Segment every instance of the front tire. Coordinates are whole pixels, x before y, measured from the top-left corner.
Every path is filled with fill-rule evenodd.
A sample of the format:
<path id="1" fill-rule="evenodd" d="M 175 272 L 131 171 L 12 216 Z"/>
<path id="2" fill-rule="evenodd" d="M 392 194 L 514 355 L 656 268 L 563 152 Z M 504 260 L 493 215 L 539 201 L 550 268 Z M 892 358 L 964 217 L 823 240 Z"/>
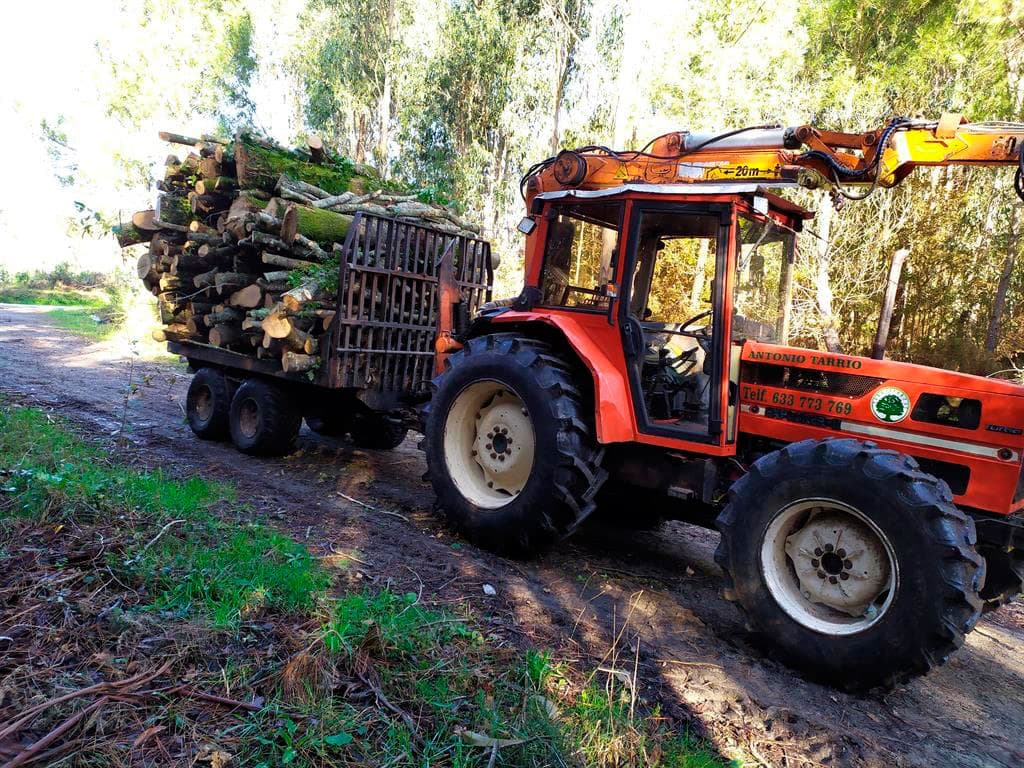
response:
<path id="1" fill-rule="evenodd" d="M 252 455 L 273 456 L 286 454 L 291 451 L 300 428 L 302 419 L 293 402 L 279 386 L 257 379 L 248 379 L 238 388 L 231 402 L 230 417 L 231 440 L 239 451 Z"/>
<path id="2" fill-rule="evenodd" d="M 850 689 L 890 686 L 944 662 L 974 626 L 982 610 L 979 592 L 985 578 L 985 565 L 977 550 L 973 520 L 954 506 L 948 485 L 921 471 L 914 459 L 869 443 L 846 439 L 797 442 L 758 460 L 730 491 L 730 502 L 716 522 L 723 536 L 715 557 L 728 576 L 727 597 L 740 603 L 753 626 L 771 639 L 785 662 L 816 678 Z"/>
<path id="3" fill-rule="evenodd" d="M 503 332 L 468 340 L 463 349 L 448 358 L 448 369 L 433 382 L 434 395 L 427 408 L 424 443 L 429 478 L 447 522 L 473 542 L 489 550 L 519 556 L 534 555 L 570 533 L 594 510 L 594 497 L 608 475 L 600 466 L 603 453 L 595 443 L 590 425 L 592 418 L 566 361 L 544 342 Z"/>

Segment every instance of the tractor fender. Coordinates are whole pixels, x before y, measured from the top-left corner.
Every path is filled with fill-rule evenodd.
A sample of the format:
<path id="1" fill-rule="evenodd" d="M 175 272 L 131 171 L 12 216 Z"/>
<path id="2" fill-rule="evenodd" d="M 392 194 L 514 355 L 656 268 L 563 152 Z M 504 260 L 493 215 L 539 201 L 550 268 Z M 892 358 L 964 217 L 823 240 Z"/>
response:
<path id="1" fill-rule="evenodd" d="M 589 371 L 592 381 L 595 409 L 595 437 L 602 444 L 635 440 L 636 431 L 625 361 L 617 327 L 608 324 L 602 315 L 595 324 L 596 317 L 588 315 L 578 318 L 569 313 L 536 311 L 505 311 L 488 319 L 487 329 L 506 330 L 501 326 L 513 326 L 527 335 L 536 335 L 549 340 L 553 336 L 560 337 Z"/>

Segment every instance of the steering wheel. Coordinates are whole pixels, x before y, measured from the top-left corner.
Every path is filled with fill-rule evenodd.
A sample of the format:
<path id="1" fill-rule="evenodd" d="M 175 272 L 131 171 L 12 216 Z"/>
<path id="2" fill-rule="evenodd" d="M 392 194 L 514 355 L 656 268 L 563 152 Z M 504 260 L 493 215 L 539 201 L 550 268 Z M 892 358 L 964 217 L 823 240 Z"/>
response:
<path id="1" fill-rule="evenodd" d="M 710 341 L 711 335 L 706 324 L 698 328 L 690 328 L 696 323 L 713 315 L 714 309 L 709 309 L 691 318 L 683 323 L 675 333 L 696 339 L 698 342 L 705 341 Z"/>

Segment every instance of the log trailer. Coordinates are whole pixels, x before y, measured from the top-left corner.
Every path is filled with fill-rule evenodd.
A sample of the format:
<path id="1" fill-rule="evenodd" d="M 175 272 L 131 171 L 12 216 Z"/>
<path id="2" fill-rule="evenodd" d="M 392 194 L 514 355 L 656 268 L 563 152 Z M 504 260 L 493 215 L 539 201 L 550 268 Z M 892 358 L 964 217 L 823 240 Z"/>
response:
<path id="1" fill-rule="evenodd" d="M 484 548 L 516 555 L 534 554 L 566 537 L 595 512 L 630 525 L 653 513 L 719 528 L 722 538 L 715 557 L 727 575 L 726 597 L 739 603 L 753 627 L 767 635 L 784 660 L 813 677 L 850 688 L 890 685 L 939 665 L 959 646 L 981 615 L 1013 598 L 1024 588 L 1024 387 L 1004 381 L 905 363 L 803 349 L 789 343 L 796 234 L 813 215 L 780 195 L 787 188 L 827 185 L 853 199 L 899 183 L 918 166 L 966 165 L 1017 166 L 1015 189 L 1024 199 L 1024 124 L 964 122 L 957 114 L 934 121 L 895 119 L 877 130 L 857 134 L 763 126 L 715 135 L 669 133 L 638 152 L 591 146 L 560 153 L 530 168 L 522 182 L 529 213 L 519 227 L 526 236 L 525 286 L 516 298 L 491 302 L 489 260 L 473 262 L 474 244 L 434 249 L 419 326 L 360 315 L 351 305 L 374 290 L 351 290 L 360 263 L 348 245 L 331 348 L 314 385 L 233 366 L 198 345 L 171 345 L 199 370 L 188 398 L 192 426 L 211 414 L 222 432 L 264 434 L 263 445 L 290 442 L 303 415 L 316 431 L 350 432 L 354 413 L 405 429 L 397 414 L 418 408 L 429 479 L 440 510 L 452 526 Z M 386 335 L 418 333 L 416 345 L 387 343 Z"/>

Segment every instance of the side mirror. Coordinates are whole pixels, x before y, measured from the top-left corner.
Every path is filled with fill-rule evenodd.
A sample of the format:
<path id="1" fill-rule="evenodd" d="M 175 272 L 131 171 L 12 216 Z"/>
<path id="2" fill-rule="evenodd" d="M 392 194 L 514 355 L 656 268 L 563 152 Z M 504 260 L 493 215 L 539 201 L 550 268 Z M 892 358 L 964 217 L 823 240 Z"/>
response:
<path id="1" fill-rule="evenodd" d="M 517 230 L 523 234 L 528 236 L 536 229 L 536 220 L 531 216 L 524 216 L 517 226 Z"/>

